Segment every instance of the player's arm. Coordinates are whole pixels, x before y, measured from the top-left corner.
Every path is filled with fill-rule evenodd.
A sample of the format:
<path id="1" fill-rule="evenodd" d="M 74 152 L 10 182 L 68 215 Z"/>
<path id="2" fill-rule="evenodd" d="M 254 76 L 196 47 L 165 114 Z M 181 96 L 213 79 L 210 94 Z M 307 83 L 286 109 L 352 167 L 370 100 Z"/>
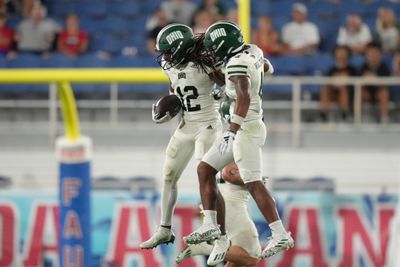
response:
<path id="1" fill-rule="evenodd" d="M 231 76 L 229 79 L 235 84 L 235 88 L 237 97 L 234 112 L 231 117 L 231 120 L 229 130 L 234 132 L 238 131 L 246 116 L 249 108 L 250 102 L 250 91 L 249 93 L 250 85 L 250 81 L 249 77 L 244 75 L 238 76 Z"/>
<path id="2" fill-rule="evenodd" d="M 267 58 L 264 58 L 264 74 L 273 74 L 274 72 L 274 68 L 273 66 Z"/>
<path id="3" fill-rule="evenodd" d="M 219 70 L 217 70 L 208 74 L 209 78 L 213 81 L 218 85 L 222 87 L 223 86 L 225 85 L 225 77 L 223 73 Z"/>

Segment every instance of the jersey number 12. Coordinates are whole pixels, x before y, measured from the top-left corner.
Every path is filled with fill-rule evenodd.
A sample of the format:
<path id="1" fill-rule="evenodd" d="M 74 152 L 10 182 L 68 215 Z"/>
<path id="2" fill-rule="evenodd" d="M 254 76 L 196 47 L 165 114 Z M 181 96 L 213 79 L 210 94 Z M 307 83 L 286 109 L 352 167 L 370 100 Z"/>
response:
<path id="1" fill-rule="evenodd" d="M 197 99 L 199 95 L 198 92 L 197 88 L 193 86 L 186 86 L 183 88 L 183 92 L 186 94 L 183 94 L 180 87 L 178 87 L 176 88 L 177 92 L 178 93 L 181 100 L 183 106 L 183 110 L 188 112 L 197 111 L 201 109 L 200 105 L 198 104 L 194 106 L 191 105 L 191 100 L 193 100 Z"/>

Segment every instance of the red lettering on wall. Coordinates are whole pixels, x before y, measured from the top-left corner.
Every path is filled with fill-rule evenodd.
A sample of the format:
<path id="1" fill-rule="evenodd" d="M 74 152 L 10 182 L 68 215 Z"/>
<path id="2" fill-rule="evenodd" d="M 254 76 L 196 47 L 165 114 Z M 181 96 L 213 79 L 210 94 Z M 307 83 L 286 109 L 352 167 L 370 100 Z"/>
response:
<path id="1" fill-rule="evenodd" d="M 341 244 L 342 252 L 342 260 L 339 267 L 347 267 L 358 266 L 358 262 L 355 262 L 361 250 L 366 252 L 365 258 L 371 261 L 370 265 L 376 267 L 383 267 L 385 264 L 385 256 L 388 240 L 389 222 L 393 215 L 393 211 L 383 210 L 379 211 L 379 218 L 374 221 L 374 224 L 381 224 L 375 226 L 367 224 L 360 213 L 356 208 L 339 208 L 339 214 L 343 223 L 342 240 L 338 242 L 344 242 Z M 357 239 L 361 242 L 356 242 Z"/>
<path id="2" fill-rule="evenodd" d="M 177 253 L 183 249 L 186 246 L 183 241 L 182 238 L 187 235 L 194 231 L 194 223 L 198 218 L 199 209 L 195 206 L 191 205 L 192 206 L 184 206 L 180 205 L 175 208 L 174 217 L 176 224 L 180 226 L 179 229 L 180 231 L 176 233 L 177 235 L 175 240 L 180 242 L 175 242 L 177 251 Z M 193 267 L 198 265 L 194 258 L 187 258 L 178 266 L 183 267 Z"/>
<path id="3" fill-rule="evenodd" d="M 16 221 L 14 209 L 11 205 L 4 203 L 0 205 L 0 262 L 0 266 L 12 266 L 14 260 L 15 254 L 14 256 L 17 241 L 15 236 L 16 234 Z"/>
<path id="4" fill-rule="evenodd" d="M 394 217 L 395 213 L 395 211 L 393 207 L 391 208 L 381 208 L 379 213 L 380 223 L 379 227 L 380 239 L 380 247 L 382 248 L 382 252 L 381 253 L 384 258 L 386 254 L 387 256 L 387 251 L 389 242 L 390 228 L 391 221 Z"/>
<path id="5" fill-rule="evenodd" d="M 81 239 L 82 237 L 82 232 L 80 224 L 79 218 L 76 212 L 72 210 L 69 210 L 66 215 L 65 220 L 63 235 L 64 238 L 70 238 Z"/>
<path id="6" fill-rule="evenodd" d="M 68 245 L 63 247 L 63 255 L 64 253 L 63 261 L 64 259 L 63 267 L 83 267 L 84 251 L 82 247 L 83 246 L 78 245 L 72 246 L 72 247 Z"/>
<path id="7" fill-rule="evenodd" d="M 295 247 L 283 253 L 282 258 L 276 267 L 282 267 L 293 266 L 295 258 L 298 256 L 308 256 L 312 262 L 312 266 L 325 267 L 329 267 L 324 258 L 324 249 L 321 240 L 321 231 L 318 218 L 318 211 L 314 208 L 308 207 L 306 208 L 292 208 L 288 215 L 288 228 L 295 240 L 297 235 L 298 237 L 300 218 L 301 216 L 305 216 L 306 222 L 307 232 L 302 234 L 308 234 L 309 244 L 305 247 L 301 247 L 300 244 L 296 244 Z"/>
<path id="8" fill-rule="evenodd" d="M 71 204 L 72 198 L 77 197 L 79 194 L 79 189 L 81 186 L 81 180 L 78 178 L 64 178 L 63 181 L 64 184 L 62 188 L 63 188 L 62 193 L 63 194 L 62 197 L 63 204 L 66 206 L 70 206 Z"/>
<path id="9" fill-rule="evenodd" d="M 25 255 L 23 263 L 25 267 L 26 266 L 32 267 L 35 266 L 42 266 L 42 254 L 49 252 L 56 254 L 58 253 L 59 227 L 58 207 L 56 205 L 46 204 L 40 204 L 35 207 L 33 213 L 32 211 L 33 216 L 31 219 L 30 227 L 28 230 L 27 239 L 25 249 Z M 50 231 L 51 234 L 46 235 L 46 231 Z"/>
<path id="10" fill-rule="evenodd" d="M 157 267 L 161 265 L 157 260 L 156 250 L 141 250 L 137 244 L 150 238 L 150 232 L 148 216 L 148 211 L 149 207 L 145 205 L 131 204 L 129 205 L 121 205 L 118 209 L 118 214 L 113 218 L 116 218 L 113 224 L 110 243 L 109 255 L 107 257 L 107 261 L 117 267 L 121 267 L 126 266 L 126 260 L 129 256 L 133 256 L 137 257 L 141 264 L 138 265 Z M 139 242 L 130 242 L 129 238 L 137 238 Z"/>

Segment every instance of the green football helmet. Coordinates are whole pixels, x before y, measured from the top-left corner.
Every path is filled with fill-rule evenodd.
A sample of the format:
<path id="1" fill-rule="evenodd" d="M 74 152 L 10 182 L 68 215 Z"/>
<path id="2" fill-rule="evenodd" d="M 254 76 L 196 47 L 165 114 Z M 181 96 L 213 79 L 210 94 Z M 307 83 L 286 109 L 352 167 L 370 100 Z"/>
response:
<path id="1" fill-rule="evenodd" d="M 156 50 L 160 52 L 159 62 L 162 62 L 162 57 L 165 62 L 160 64 L 164 69 L 174 67 L 180 64 L 186 63 L 185 61 L 185 57 L 190 50 L 192 46 L 193 42 L 193 32 L 191 28 L 183 24 L 175 23 L 165 26 L 158 34 L 156 40 Z"/>
<path id="2" fill-rule="evenodd" d="M 220 21 L 211 25 L 205 32 L 204 45 L 206 49 L 215 59 L 215 64 L 218 65 L 222 64 L 229 56 L 240 51 L 244 47 L 244 43 L 243 36 L 239 27 L 235 24 L 231 22 L 227 21 Z"/>

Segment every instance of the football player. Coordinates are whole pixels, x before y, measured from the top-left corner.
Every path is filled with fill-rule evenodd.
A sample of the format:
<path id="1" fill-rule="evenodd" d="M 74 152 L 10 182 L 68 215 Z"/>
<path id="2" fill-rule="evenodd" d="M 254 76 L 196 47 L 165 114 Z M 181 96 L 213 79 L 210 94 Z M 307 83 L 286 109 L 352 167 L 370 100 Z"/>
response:
<path id="1" fill-rule="evenodd" d="M 205 34 L 204 45 L 214 59 L 217 65 L 225 64 L 226 69 L 225 78 L 225 93 L 232 103 L 229 128 L 213 145 L 203 158 L 198 167 L 200 191 L 205 218 L 201 227 L 184 238 L 185 243 L 194 244 L 218 238 L 213 249 L 213 255 L 222 255 L 229 249 L 229 240 L 221 235 L 217 222 L 217 195 L 218 191 L 215 180 L 215 174 L 229 163 L 234 161 L 237 165 L 245 187 L 253 197 L 261 212 L 269 223 L 272 234 L 271 239 L 262 253 L 263 258 L 272 256 L 278 252 L 293 247 L 295 242 L 285 229 L 279 217 L 274 200 L 261 181 L 262 159 L 262 150 L 266 137 L 266 128 L 263 121 L 262 94 L 264 72 L 272 67 L 263 56 L 262 51 L 255 45 L 244 43 L 242 34 L 238 26 L 228 21 L 220 21 L 210 25 Z M 217 257 L 213 258 L 208 257 L 208 265 L 215 265 L 222 260 Z"/>
<path id="2" fill-rule="evenodd" d="M 170 139 L 166 152 L 166 156 L 163 169 L 163 184 L 161 200 L 161 224 L 151 238 L 140 244 L 140 248 L 147 249 L 154 248 L 160 244 L 174 242 L 175 237 L 171 228 L 174 209 L 178 193 L 177 183 L 183 171 L 194 154 L 195 159 L 200 161 L 204 154 L 209 149 L 216 138 L 222 134 L 222 126 L 218 110 L 218 103 L 211 94 L 216 81 L 221 85 L 224 81 L 223 74 L 214 69 L 212 62 L 207 62 L 207 57 L 201 57 L 200 53 L 204 51 L 203 46 L 203 39 L 204 35 L 194 36 L 191 28 L 183 24 L 170 24 L 163 28 L 159 33 L 156 40 L 156 50 L 161 53 L 160 62 L 163 70 L 170 80 L 170 93 L 176 95 L 181 99 L 183 114 L 179 125 Z M 168 121 L 172 118 L 168 113 L 162 116 L 156 112 L 153 105 L 152 120 L 158 124 Z M 221 217 L 225 216 L 221 212 Z"/>
<path id="3" fill-rule="evenodd" d="M 226 225 L 226 230 L 232 243 L 224 258 L 228 263 L 225 267 L 249 266 L 254 266 L 258 263 L 261 249 L 258 237 L 258 233 L 254 223 L 249 216 L 247 206 L 249 198 L 249 194 L 245 187 L 239 175 L 239 170 L 234 162 L 224 167 L 224 169 L 216 175 L 221 176 L 217 181 L 226 205 L 225 217 Z M 190 244 L 181 251 L 176 258 L 176 262 L 179 263 L 185 259 L 197 255 L 210 255 L 213 246 L 205 241 L 199 244 Z"/>

